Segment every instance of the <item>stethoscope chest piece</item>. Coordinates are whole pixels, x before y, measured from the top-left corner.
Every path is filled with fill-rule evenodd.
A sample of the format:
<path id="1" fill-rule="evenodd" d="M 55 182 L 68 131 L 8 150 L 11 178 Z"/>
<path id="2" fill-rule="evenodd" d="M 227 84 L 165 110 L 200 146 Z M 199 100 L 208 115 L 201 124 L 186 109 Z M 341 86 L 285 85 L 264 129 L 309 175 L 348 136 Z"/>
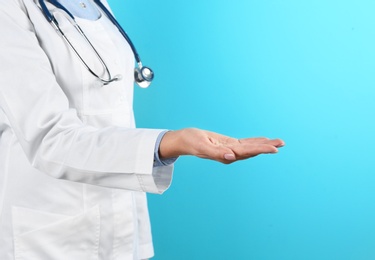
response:
<path id="1" fill-rule="evenodd" d="M 140 65 L 138 68 L 135 68 L 134 73 L 135 83 L 136 81 L 137 85 L 141 87 L 142 88 L 148 88 L 151 83 L 154 77 L 154 72 L 148 67 Z"/>

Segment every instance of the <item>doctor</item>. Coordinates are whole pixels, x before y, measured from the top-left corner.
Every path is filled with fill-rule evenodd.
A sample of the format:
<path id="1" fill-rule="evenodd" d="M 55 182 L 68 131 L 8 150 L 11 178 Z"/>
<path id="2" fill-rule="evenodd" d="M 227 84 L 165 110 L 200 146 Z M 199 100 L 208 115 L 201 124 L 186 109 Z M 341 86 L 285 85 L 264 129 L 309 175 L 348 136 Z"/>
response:
<path id="1" fill-rule="evenodd" d="M 70 16 L 55 5 L 45 2 L 46 7 L 53 15 L 66 36 L 92 72 L 87 69 L 71 47 L 47 20 L 38 0 L 1 0 L 0 5 L 0 215 L 0 260 L 7 260 L 89 260 L 95 259 L 108 260 L 147 259 L 154 255 L 145 193 L 163 193 L 171 183 L 174 160 L 180 155 L 191 155 L 214 160 L 227 164 L 264 153 L 275 153 L 284 143 L 280 139 L 250 138 L 239 140 L 211 132 L 193 128 L 174 131 L 135 128 L 132 106 L 134 75 L 134 54 L 128 42 L 100 8 L 90 0 L 76 1 L 60 1 L 70 12 L 95 49 L 91 48 L 85 38 L 73 27 Z M 91 73 L 103 78 L 118 75 L 118 79 L 108 84 Z"/>

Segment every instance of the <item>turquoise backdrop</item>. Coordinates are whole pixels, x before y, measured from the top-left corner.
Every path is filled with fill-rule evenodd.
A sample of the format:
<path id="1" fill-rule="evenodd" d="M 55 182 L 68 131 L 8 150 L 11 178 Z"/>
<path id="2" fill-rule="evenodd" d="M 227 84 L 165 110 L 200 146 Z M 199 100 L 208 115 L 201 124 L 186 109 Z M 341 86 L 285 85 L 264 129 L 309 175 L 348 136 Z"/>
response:
<path id="1" fill-rule="evenodd" d="M 149 195 L 150 212 L 152 221 L 156 255 L 155 260 L 357 260 L 375 260 L 375 121 L 375 2 L 368 0 L 316 0 L 312 1 L 288 0 L 194 0 L 190 1 L 110 0 L 116 16 L 134 41 L 145 64 L 151 66 L 156 74 L 154 84 L 147 90 L 137 88 L 135 94 L 135 110 L 138 127 L 177 129 L 185 127 L 198 127 L 237 137 L 262 136 L 283 138 L 288 145 L 276 155 L 265 155 L 228 166 L 213 162 L 189 157 L 180 158 L 176 164 L 173 185 L 162 195 Z"/>

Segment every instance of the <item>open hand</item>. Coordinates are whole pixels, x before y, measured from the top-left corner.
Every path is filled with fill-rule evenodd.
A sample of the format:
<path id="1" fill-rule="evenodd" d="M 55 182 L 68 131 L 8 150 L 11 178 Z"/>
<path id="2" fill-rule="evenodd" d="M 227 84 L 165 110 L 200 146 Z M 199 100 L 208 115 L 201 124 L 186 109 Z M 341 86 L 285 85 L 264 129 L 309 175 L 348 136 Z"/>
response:
<path id="1" fill-rule="evenodd" d="M 280 139 L 270 139 L 262 137 L 256 138 L 251 138 L 237 139 L 212 132 L 194 128 L 187 128 L 182 130 L 167 132 L 161 143 L 159 151 L 161 158 L 176 157 L 182 155 L 193 155 L 199 157 L 218 161 L 227 164 L 240 160 L 247 159 L 261 154 L 278 153 L 278 148 L 284 146 L 284 142 Z"/>

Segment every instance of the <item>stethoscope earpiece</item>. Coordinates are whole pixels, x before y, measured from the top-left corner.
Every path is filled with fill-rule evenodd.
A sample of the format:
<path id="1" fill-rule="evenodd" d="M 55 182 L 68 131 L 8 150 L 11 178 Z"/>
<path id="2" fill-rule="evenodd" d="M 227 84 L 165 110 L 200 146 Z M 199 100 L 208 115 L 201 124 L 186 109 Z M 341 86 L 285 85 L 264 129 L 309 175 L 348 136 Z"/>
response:
<path id="1" fill-rule="evenodd" d="M 142 88 L 147 88 L 151 83 L 154 77 L 154 74 L 152 70 L 148 67 L 144 66 L 139 66 L 141 67 L 135 68 L 134 73 L 135 83 L 136 81 L 137 85 L 141 87 Z"/>

